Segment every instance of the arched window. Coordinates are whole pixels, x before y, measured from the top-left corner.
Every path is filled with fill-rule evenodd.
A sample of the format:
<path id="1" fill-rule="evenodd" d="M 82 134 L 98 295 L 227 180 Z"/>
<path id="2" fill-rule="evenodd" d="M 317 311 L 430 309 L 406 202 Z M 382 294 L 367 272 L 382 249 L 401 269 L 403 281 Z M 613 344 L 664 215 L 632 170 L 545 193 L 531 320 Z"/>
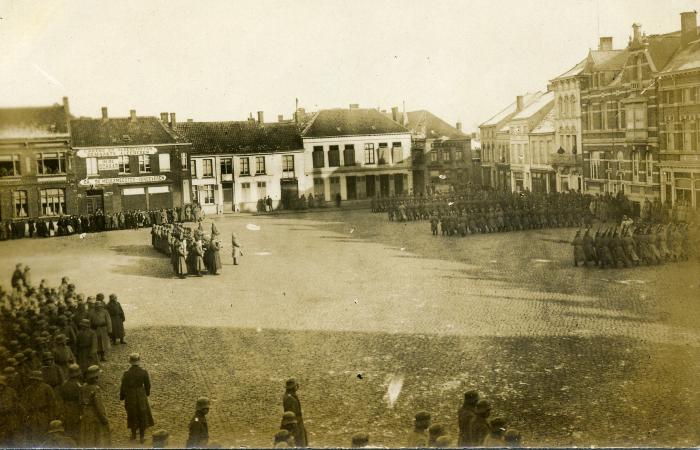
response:
<path id="1" fill-rule="evenodd" d="M 653 170 L 653 153 L 649 151 L 648 150 L 645 156 L 646 162 L 646 179 L 647 183 L 651 183 L 652 182 Z"/>

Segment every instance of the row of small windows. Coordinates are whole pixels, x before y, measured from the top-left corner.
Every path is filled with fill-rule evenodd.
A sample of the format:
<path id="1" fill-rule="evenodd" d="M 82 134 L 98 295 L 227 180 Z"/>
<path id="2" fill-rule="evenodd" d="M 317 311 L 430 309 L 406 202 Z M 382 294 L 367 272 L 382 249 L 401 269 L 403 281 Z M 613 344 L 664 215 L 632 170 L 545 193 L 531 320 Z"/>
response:
<path id="1" fill-rule="evenodd" d="M 382 165 L 392 163 L 398 163 L 402 161 L 403 157 L 402 142 L 393 142 L 390 150 L 387 143 L 378 143 L 376 149 L 374 143 L 364 143 L 363 156 L 364 165 Z M 341 167 L 340 145 L 329 145 L 327 155 L 328 167 Z M 322 168 L 326 167 L 326 155 L 324 150 L 324 146 L 314 146 L 312 154 L 313 168 Z M 345 144 L 343 150 L 343 166 L 353 166 L 357 164 L 354 144 Z"/>
<path id="2" fill-rule="evenodd" d="M 266 158 L 263 156 L 256 156 L 254 160 L 255 166 L 255 171 L 251 172 L 250 157 L 239 157 L 239 176 L 262 175 L 266 175 Z M 294 155 L 282 155 L 282 164 L 283 178 L 293 178 L 294 169 Z M 215 176 L 214 169 L 214 160 L 210 158 L 202 159 L 202 178 L 212 178 Z M 233 158 L 220 158 L 220 171 L 221 175 L 233 175 Z M 192 164 L 191 168 L 192 176 L 198 179 L 196 164 Z"/>
<path id="3" fill-rule="evenodd" d="M 65 190 L 60 188 L 49 188 L 47 189 L 40 189 L 39 194 L 39 201 L 40 215 L 45 216 L 62 216 L 66 210 Z M 15 190 L 13 193 L 13 204 L 15 217 L 20 218 L 28 217 L 29 213 L 28 191 L 24 190 Z"/>
<path id="4" fill-rule="evenodd" d="M 637 129 L 643 129 L 647 127 L 647 113 L 649 116 L 649 123 L 655 123 L 655 111 L 649 110 L 642 104 L 631 104 L 623 107 L 617 102 L 606 102 L 582 106 L 582 128 L 585 130 L 592 130 Z"/>
<path id="5" fill-rule="evenodd" d="M 35 154 L 36 160 L 36 173 L 42 175 L 49 175 L 64 174 L 69 170 L 65 152 L 54 152 L 50 153 L 39 153 Z M 17 176 L 22 176 L 22 166 L 20 160 L 20 155 L 15 154 L 0 155 L 0 177 Z"/>
<path id="6" fill-rule="evenodd" d="M 623 151 L 618 151 L 614 160 L 606 160 L 602 158 L 602 152 L 591 152 L 590 161 L 590 173 L 592 179 L 609 179 L 613 177 L 620 178 L 621 175 L 624 176 L 624 172 L 632 172 L 632 181 L 642 181 L 651 182 L 652 178 L 654 161 L 652 152 L 645 152 L 643 167 L 640 161 L 640 152 L 636 151 L 631 152 L 631 160 L 625 160 Z"/>

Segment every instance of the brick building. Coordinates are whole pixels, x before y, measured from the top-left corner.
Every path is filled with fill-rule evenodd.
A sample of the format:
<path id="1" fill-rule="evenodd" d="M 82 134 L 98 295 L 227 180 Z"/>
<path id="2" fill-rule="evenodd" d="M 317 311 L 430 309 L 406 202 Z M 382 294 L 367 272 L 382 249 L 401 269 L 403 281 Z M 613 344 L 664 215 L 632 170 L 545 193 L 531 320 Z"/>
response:
<path id="1" fill-rule="evenodd" d="M 77 210 L 77 202 L 74 158 L 70 146 L 70 116 L 68 99 L 64 97 L 62 104 L 44 107 L 0 108 L 0 220 L 8 220 L 59 216 L 65 214 L 74 214 Z"/>
<path id="2" fill-rule="evenodd" d="M 79 118 L 71 121 L 71 146 L 75 153 L 75 171 L 78 178 L 78 210 L 82 213 L 90 213 L 100 209 L 108 213 L 125 210 L 143 210 L 178 207 L 189 202 L 188 143 L 178 142 L 172 127 L 176 124 L 175 113 L 171 114 L 171 120 L 167 123 L 167 114 L 161 116 L 161 120 L 155 117 L 138 117 L 133 109 L 128 118 L 110 118 L 106 107 L 102 107 L 102 118 Z"/>

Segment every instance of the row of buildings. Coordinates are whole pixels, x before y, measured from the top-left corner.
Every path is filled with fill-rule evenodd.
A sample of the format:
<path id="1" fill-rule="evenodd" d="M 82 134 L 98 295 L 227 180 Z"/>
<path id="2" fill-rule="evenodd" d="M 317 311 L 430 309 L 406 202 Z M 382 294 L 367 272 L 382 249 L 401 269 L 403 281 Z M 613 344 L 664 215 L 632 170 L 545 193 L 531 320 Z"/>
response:
<path id="1" fill-rule="evenodd" d="M 546 92 L 527 93 L 480 125 L 482 183 L 490 187 L 510 190 L 553 191 L 579 190 L 590 193 L 625 193 L 638 208 L 647 198 L 672 205 L 679 203 L 697 208 L 700 198 L 700 31 L 697 25 L 697 15 L 695 11 L 681 13 L 680 30 L 665 34 L 647 36 L 638 24 L 632 24 L 632 32 L 626 47 L 615 49 L 612 37 L 601 37 L 598 49 L 592 50 L 574 67 L 550 81 Z"/>
<path id="2" fill-rule="evenodd" d="M 447 188 L 449 183 L 469 179 L 474 172 L 470 137 L 462 132 L 460 123 L 453 127 L 427 111 L 400 112 L 397 106 L 389 112 L 373 109 L 361 109 L 358 105 L 309 113 L 299 107 L 290 121 L 278 116 L 277 122 L 265 122 L 263 113 L 244 121 L 198 122 L 190 120 L 178 123 L 175 113 L 161 113 L 160 117 L 142 117 L 132 110 L 128 117 L 110 117 L 105 106 L 99 118 L 76 118 L 71 115 L 68 101 L 65 97 L 62 104 L 45 107 L 0 109 L 0 220 L 10 220 L 91 213 L 101 210 L 106 213 L 126 210 L 172 208 L 198 201 L 207 213 L 255 210 L 259 199 L 270 197 L 275 205 L 285 207 L 301 195 L 332 200 L 338 195 L 345 201 Z"/>

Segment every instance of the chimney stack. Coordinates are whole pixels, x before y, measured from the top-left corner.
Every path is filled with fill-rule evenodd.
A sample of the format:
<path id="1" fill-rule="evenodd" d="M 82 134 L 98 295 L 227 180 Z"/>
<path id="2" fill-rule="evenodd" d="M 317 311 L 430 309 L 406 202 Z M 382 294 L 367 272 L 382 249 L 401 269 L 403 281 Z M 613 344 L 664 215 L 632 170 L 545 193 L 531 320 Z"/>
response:
<path id="1" fill-rule="evenodd" d="M 456 129 L 461 132 L 462 130 L 462 123 L 460 122 L 456 122 Z"/>
<path id="2" fill-rule="evenodd" d="M 108 120 L 108 108 L 105 106 L 104 105 L 101 109 L 102 117 L 103 120 Z"/>
<path id="3" fill-rule="evenodd" d="M 633 42 L 640 42 L 641 40 L 641 24 L 637 23 L 633 23 L 632 28 L 633 26 Z"/>
<path id="4" fill-rule="evenodd" d="M 689 43 L 694 41 L 698 39 L 697 32 L 697 11 L 691 11 L 689 12 L 681 12 L 681 46 L 685 46 Z"/>
<path id="5" fill-rule="evenodd" d="M 69 100 L 67 96 L 63 96 L 65 97 L 62 97 L 62 102 L 65 114 L 70 116 Z"/>
<path id="6" fill-rule="evenodd" d="M 161 112 L 160 115 L 160 119 L 162 123 L 167 124 L 168 124 L 168 113 L 166 112 Z"/>
<path id="7" fill-rule="evenodd" d="M 359 104 L 355 103 L 349 105 L 349 109 L 357 109 L 359 108 Z"/>
<path id="8" fill-rule="evenodd" d="M 136 110 L 132 109 L 130 111 L 130 119 L 132 122 L 136 120 Z"/>
<path id="9" fill-rule="evenodd" d="M 176 120 L 176 113 L 172 112 L 170 114 L 170 127 L 174 129 L 177 123 Z"/>
<path id="10" fill-rule="evenodd" d="M 516 111 L 518 112 L 522 110 L 524 105 L 524 99 L 522 95 L 520 95 L 516 97 Z"/>
<path id="11" fill-rule="evenodd" d="M 263 125 L 264 123 L 264 112 L 262 111 L 257 111 L 258 124 Z"/>
<path id="12" fill-rule="evenodd" d="M 249 118 L 247 119 L 249 124 L 251 124 L 251 125 L 255 123 L 255 119 L 253 117 L 252 112 L 249 113 Z"/>
<path id="13" fill-rule="evenodd" d="M 393 120 L 398 123 L 399 121 L 399 107 L 397 106 L 391 107 L 392 119 Z"/>
<path id="14" fill-rule="evenodd" d="M 608 51 L 613 50 L 613 37 L 605 36 L 607 37 L 600 37 L 599 40 L 599 48 L 597 48 L 601 51 Z"/>
<path id="15" fill-rule="evenodd" d="M 193 119 L 191 118 L 187 118 L 187 123 L 193 123 Z"/>
<path id="16" fill-rule="evenodd" d="M 282 114 L 279 114 L 278 117 L 278 122 L 280 123 L 284 122 L 284 118 Z"/>

